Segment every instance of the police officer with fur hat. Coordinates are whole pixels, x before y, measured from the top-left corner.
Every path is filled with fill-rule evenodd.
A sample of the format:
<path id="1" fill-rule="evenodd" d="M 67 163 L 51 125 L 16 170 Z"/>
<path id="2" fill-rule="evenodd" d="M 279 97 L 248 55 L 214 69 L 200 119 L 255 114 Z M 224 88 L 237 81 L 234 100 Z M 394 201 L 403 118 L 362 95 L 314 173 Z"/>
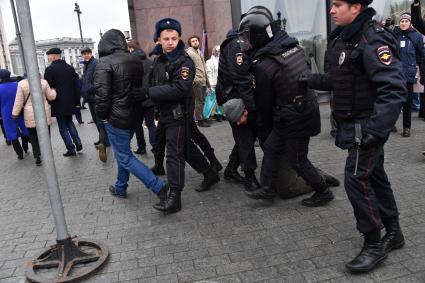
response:
<path id="1" fill-rule="evenodd" d="M 308 81 L 309 87 L 333 90 L 332 113 L 338 124 L 336 144 L 339 148 L 348 150 L 348 156 L 345 167 L 345 189 L 353 208 L 357 223 L 357 228 L 364 236 L 364 244 L 360 253 L 351 261 L 346 264 L 347 269 L 354 272 L 370 271 L 386 258 L 391 250 L 401 248 L 404 244 L 404 238 L 399 225 L 399 214 L 393 192 L 384 169 L 384 145 L 400 113 L 402 105 L 406 100 L 407 92 L 403 69 L 397 50 L 397 41 L 391 33 L 371 19 L 376 11 L 368 6 L 373 0 L 334 0 L 330 12 L 337 26 L 331 34 L 328 49 L 330 60 L 329 72 L 323 75 L 312 75 Z M 381 239 L 382 224 L 385 228 L 387 234 Z"/>

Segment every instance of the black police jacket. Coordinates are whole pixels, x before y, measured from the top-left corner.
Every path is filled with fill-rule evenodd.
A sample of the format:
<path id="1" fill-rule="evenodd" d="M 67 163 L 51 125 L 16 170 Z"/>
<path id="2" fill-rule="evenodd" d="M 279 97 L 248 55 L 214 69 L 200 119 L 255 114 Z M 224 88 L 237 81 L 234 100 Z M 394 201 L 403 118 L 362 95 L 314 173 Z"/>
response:
<path id="1" fill-rule="evenodd" d="M 216 89 L 217 101 L 220 106 L 229 99 L 236 98 L 241 98 L 244 102 L 245 106 L 249 112 L 255 111 L 254 94 L 254 82 L 252 73 L 250 70 L 250 56 L 242 52 L 238 44 L 237 31 L 236 29 L 229 31 L 226 38 L 220 46 L 220 53 L 218 73 Z"/>
<path id="2" fill-rule="evenodd" d="M 384 142 L 388 137 L 400 113 L 402 104 L 406 99 L 407 92 L 406 87 L 406 82 L 403 72 L 403 68 L 397 50 L 397 43 L 393 34 L 371 20 L 375 12 L 372 8 L 367 8 L 348 26 L 335 28 L 330 37 L 330 44 L 335 43 L 335 47 L 345 43 L 350 52 L 345 52 L 329 46 L 330 70 L 326 75 L 315 75 L 307 82 L 311 88 L 316 88 L 321 84 L 334 91 L 333 114 L 337 108 L 340 116 L 342 109 L 349 105 L 339 105 L 344 100 L 335 101 L 335 97 L 343 86 L 352 85 L 352 80 L 345 81 L 340 78 L 347 77 L 354 78 L 358 80 L 353 85 L 351 92 L 351 99 L 346 98 L 345 102 L 352 101 L 352 107 L 356 110 L 346 114 L 345 122 L 354 121 L 358 119 L 368 119 L 362 132 L 370 134 Z M 342 76 L 340 70 L 345 71 Z M 345 94 L 350 90 L 346 89 Z M 372 105 L 365 105 L 365 102 Z M 363 98 L 358 100 L 359 96 Z"/>
<path id="3" fill-rule="evenodd" d="M 192 86 L 195 74 L 195 70 L 194 63 L 186 53 L 184 49 L 184 44 L 181 40 L 172 52 L 164 54 L 160 45 L 157 45 L 150 54 L 159 55 L 154 61 L 153 63 L 149 80 L 149 98 L 159 107 L 160 117 L 171 116 L 174 108 L 175 109 L 179 104 L 185 112 L 190 112 L 188 102 L 191 101 L 192 93 Z"/>
<path id="4" fill-rule="evenodd" d="M 320 132 L 320 114 L 316 98 L 309 91 L 305 84 L 300 83 L 300 77 L 309 75 L 309 71 L 304 51 L 298 44 L 297 40 L 291 37 L 284 31 L 279 31 L 275 35 L 272 41 L 264 47 L 256 52 L 253 59 L 252 67 L 255 77 L 256 84 L 255 91 L 255 103 L 257 107 L 257 127 L 263 131 L 275 127 L 280 128 L 288 138 L 295 138 L 308 137 L 316 135 Z M 301 108 L 294 108 L 294 101 L 297 96 L 303 104 Z"/>
<path id="5" fill-rule="evenodd" d="M 120 31 L 112 29 L 105 33 L 101 39 L 98 46 L 99 54 L 100 58 L 95 70 L 93 82 L 95 90 L 96 100 L 96 112 L 100 119 L 106 120 L 113 126 L 118 128 L 127 129 L 135 128 L 140 121 L 141 107 L 141 103 L 134 103 L 133 92 L 133 88 L 142 88 L 143 67 L 139 60 L 128 52 L 126 40 Z"/>

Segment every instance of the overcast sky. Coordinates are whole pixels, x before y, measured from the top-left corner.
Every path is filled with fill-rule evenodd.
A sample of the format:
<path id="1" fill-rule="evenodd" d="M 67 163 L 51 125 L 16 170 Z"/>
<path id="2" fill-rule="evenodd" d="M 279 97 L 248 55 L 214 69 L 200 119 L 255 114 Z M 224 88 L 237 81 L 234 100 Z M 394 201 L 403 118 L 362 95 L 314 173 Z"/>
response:
<path id="1" fill-rule="evenodd" d="M 130 27 L 128 11 L 127 0 L 33 0 L 29 0 L 32 18 L 35 40 L 49 39 L 61 37 L 71 37 L 80 38 L 77 15 L 74 11 L 76 1 L 79 4 L 82 14 L 80 15 L 83 35 L 84 39 L 90 37 L 96 42 L 100 40 L 99 31 L 101 29 L 103 33 L 111 28 L 115 28 L 123 31 L 127 30 L 130 31 Z M 8 43 L 15 38 L 15 32 L 13 18 L 10 5 L 10 0 L 0 0 L 1 11 L 3 16 L 7 39 Z"/>

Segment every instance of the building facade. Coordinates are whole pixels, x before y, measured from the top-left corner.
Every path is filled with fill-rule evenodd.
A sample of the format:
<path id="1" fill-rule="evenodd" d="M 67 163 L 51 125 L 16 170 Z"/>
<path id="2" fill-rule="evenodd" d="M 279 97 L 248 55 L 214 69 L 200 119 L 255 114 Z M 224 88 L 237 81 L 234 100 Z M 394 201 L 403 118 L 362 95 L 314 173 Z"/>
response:
<path id="1" fill-rule="evenodd" d="M 286 30 L 289 34 L 298 38 L 312 62 L 313 72 L 323 72 L 323 59 L 327 44 L 327 38 L 330 32 L 334 27 L 329 13 L 331 6 L 332 0 L 207 0 L 158 0 L 154 1 L 138 0 L 128 0 L 128 4 L 132 35 L 139 40 L 143 49 L 148 52 L 154 45 L 152 37 L 156 21 L 165 17 L 175 18 L 181 22 L 183 31 L 182 37 L 184 41 L 193 34 L 200 36 L 205 29 L 207 36 L 208 51 L 215 45 L 223 41 L 228 30 L 238 25 L 241 14 L 246 12 L 251 6 L 262 5 L 270 9 L 275 16 L 279 11 L 286 23 Z M 380 21 L 389 17 L 393 18 L 394 22 L 398 23 L 398 18 L 401 13 L 410 10 L 411 0 L 374 0 L 372 6 L 377 12 L 376 19 Z"/>
<path id="2" fill-rule="evenodd" d="M 9 47 L 8 49 L 6 34 L 4 26 L 3 18 L 1 10 L 0 11 L 0 68 L 10 70 L 10 58 Z"/>
<path id="3" fill-rule="evenodd" d="M 46 51 L 54 47 L 60 48 L 62 51 L 62 59 L 75 68 L 76 72 L 81 75 L 82 73 L 82 59 L 80 51 L 83 47 L 83 45 L 80 38 L 63 37 L 54 39 L 42 40 L 36 41 L 36 46 L 37 58 L 39 69 L 41 74 L 44 74 L 45 69 L 48 64 L 47 56 Z M 13 40 L 9 45 L 11 60 L 12 69 L 15 74 L 22 75 L 25 73 L 18 44 L 16 40 Z M 94 50 L 94 41 L 90 38 L 84 38 L 84 47 L 88 47 Z"/>

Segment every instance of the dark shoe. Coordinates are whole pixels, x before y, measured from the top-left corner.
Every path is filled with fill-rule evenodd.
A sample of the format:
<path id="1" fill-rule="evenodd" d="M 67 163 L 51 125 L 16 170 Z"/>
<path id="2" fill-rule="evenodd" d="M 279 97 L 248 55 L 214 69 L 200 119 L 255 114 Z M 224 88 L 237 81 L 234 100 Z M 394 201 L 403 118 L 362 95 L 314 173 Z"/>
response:
<path id="1" fill-rule="evenodd" d="M 221 115 L 216 115 L 216 121 L 218 122 L 222 122 L 223 120 L 223 119 Z"/>
<path id="2" fill-rule="evenodd" d="M 393 126 L 391 130 L 392 132 L 396 133 L 398 131 L 396 126 Z"/>
<path id="3" fill-rule="evenodd" d="M 404 128 L 403 131 L 402 136 L 405 137 L 410 137 L 411 135 L 411 133 L 410 128 Z"/>
<path id="4" fill-rule="evenodd" d="M 101 142 L 98 146 L 98 150 L 99 158 L 102 162 L 106 162 L 107 161 L 107 157 L 105 145 L 102 143 Z"/>
<path id="5" fill-rule="evenodd" d="M 229 162 L 227 166 L 224 171 L 224 179 L 238 183 L 243 184 L 245 183 L 245 178 L 239 174 L 239 173 L 237 170 L 238 164 L 233 162 Z"/>
<path id="6" fill-rule="evenodd" d="M 220 181 L 220 179 L 218 173 L 212 169 L 211 168 L 208 172 L 204 173 L 204 179 L 201 184 L 200 187 L 195 189 L 197 192 L 201 192 L 209 190 L 212 186 Z"/>
<path id="7" fill-rule="evenodd" d="M 65 157 L 76 156 L 76 152 L 74 151 L 68 151 L 62 155 Z"/>
<path id="8" fill-rule="evenodd" d="M 157 195 L 159 199 L 159 202 L 153 206 L 153 208 L 160 211 L 164 211 L 165 204 L 167 201 L 168 195 L 168 191 L 169 189 L 167 184 L 166 183 Z"/>
<path id="9" fill-rule="evenodd" d="M 125 191 L 123 192 L 117 192 L 115 187 L 111 185 L 109 188 L 109 192 L 114 196 L 120 197 L 121 198 L 125 198 L 127 197 L 127 193 Z"/>
<path id="10" fill-rule="evenodd" d="M 76 147 L 76 151 L 78 152 L 82 150 L 83 148 L 82 144 L 77 144 L 75 145 Z"/>
<path id="11" fill-rule="evenodd" d="M 22 155 L 18 155 L 17 157 L 19 160 L 23 160 L 24 158 L 24 156 Z"/>
<path id="12" fill-rule="evenodd" d="M 37 157 L 35 163 L 37 166 L 41 166 L 42 162 L 43 161 L 39 158 L 41 157 Z"/>
<path id="13" fill-rule="evenodd" d="M 157 176 L 161 176 L 165 175 L 165 170 L 162 164 L 161 162 L 161 164 L 155 163 L 155 164 L 151 169 L 153 173 Z"/>
<path id="14" fill-rule="evenodd" d="M 262 200 L 273 201 L 276 195 L 275 185 L 265 185 L 253 191 L 245 191 L 245 194 L 249 197 L 256 200 Z"/>
<path id="15" fill-rule="evenodd" d="M 318 168 L 316 168 L 319 174 L 320 175 L 321 175 L 327 185 L 327 187 L 336 187 L 340 186 L 340 181 L 335 177 L 325 172 Z"/>
<path id="16" fill-rule="evenodd" d="M 365 238 L 364 244 L 362 249 L 360 253 L 353 260 L 346 264 L 347 269 L 352 272 L 366 272 L 370 271 L 376 267 L 380 263 L 384 261 L 387 257 L 387 252 L 385 251 L 383 243 L 380 238 L 380 230 L 376 230 L 371 232 L 364 234 Z"/>
<path id="17" fill-rule="evenodd" d="M 102 142 L 99 140 L 96 142 L 94 142 L 95 147 L 97 148 L 97 146 Z"/>
<path id="18" fill-rule="evenodd" d="M 332 192 L 328 189 L 324 190 L 326 191 L 320 192 L 316 192 L 309 198 L 303 199 L 301 203 L 302 205 L 310 207 L 315 207 L 322 206 L 326 204 L 334 199 L 334 196 Z"/>
<path id="19" fill-rule="evenodd" d="M 403 247 L 405 243 L 404 237 L 401 230 L 399 223 L 398 217 L 393 217 L 395 218 L 382 219 L 382 221 L 385 227 L 386 231 L 386 233 L 382 240 L 385 252 L 389 252 L 395 249 L 399 249 Z"/>
<path id="20" fill-rule="evenodd" d="M 80 121 L 82 122 L 78 121 L 79 126 L 80 125 L 84 124 L 84 121 Z"/>
<path id="21" fill-rule="evenodd" d="M 181 210 L 181 193 L 179 190 L 171 188 L 169 194 L 162 210 L 159 209 L 159 211 L 161 211 L 165 213 L 166 214 L 175 213 Z"/>
<path id="22" fill-rule="evenodd" d="M 142 155 L 147 153 L 145 148 L 143 148 L 139 147 L 135 152 L 134 150 L 134 153 Z"/>
<path id="23" fill-rule="evenodd" d="M 208 159 L 212 168 L 215 172 L 218 172 L 222 170 L 223 168 L 223 167 L 214 154 L 210 154 L 212 155 L 208 156 Z"/>
<path id="24" fill-rule="evenodd" d="M 245 190 L 249 192 L 251 191 L 255 191 L 261 188 L 261 186 L 258 181 L 257 179 L 254 171 L 247 171 L 249 172 L 245 172 L 245 180 L 244 184 L 245 186 Z"/>
<path id="25" fill-rule="evenodd" d="M 210 127 L 210 124 L 205 121 L 207 120 L 202 120 L 198 121 L 198 126 L 201 127 Z"/>

